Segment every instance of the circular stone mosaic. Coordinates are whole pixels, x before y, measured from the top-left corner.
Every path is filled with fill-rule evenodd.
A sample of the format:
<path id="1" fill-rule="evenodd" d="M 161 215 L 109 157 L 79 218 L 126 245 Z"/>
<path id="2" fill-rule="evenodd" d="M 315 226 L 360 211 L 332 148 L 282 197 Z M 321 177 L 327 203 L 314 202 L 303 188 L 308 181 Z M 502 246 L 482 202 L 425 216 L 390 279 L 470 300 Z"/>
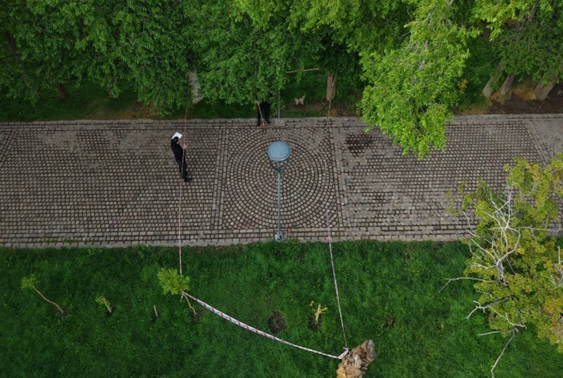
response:
<path id="1" fill-rule="evenodd" d="M 285 129 L 247 129 L 229 129 L 227 146 L 228 150 L 221 211 L 223 227 L 227 229 L 277 228 L 277 173 L 270 165 L 267 155 L 267 147 L 276 140 L 283 140 L 291 147 L 291 155 L 287 167 L 282 174 L 281 199 L 281 220 L 283 229 L 298 228 L 326 228 L 326 214 L 328 209 L 331 225 L 337 216 L 336 205 L 336 189 L 333 165 L 333 145 L 326 130 L 323 134 L 307 128 L 297 130 Z"/>

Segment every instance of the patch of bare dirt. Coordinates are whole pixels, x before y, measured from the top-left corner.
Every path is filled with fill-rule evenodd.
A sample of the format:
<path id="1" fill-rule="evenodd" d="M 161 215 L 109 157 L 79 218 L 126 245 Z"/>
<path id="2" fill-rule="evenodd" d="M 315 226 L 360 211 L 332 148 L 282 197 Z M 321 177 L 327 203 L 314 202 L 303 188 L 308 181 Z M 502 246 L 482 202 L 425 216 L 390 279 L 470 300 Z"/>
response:
<path id="1" fill-rule="evenodd" d="M 358 116 L 357 105 L 354 103 L 334 102 L 330 104 L 330 111 L 328 101 L 315 99 L 311 100 L 305 99 L 304 105 L 296 105 L 292 103 L 286 105 L 284 109 L 286 111 L 290 110 L 295 111 L 311 111 L 318 112 L 322 116 L 326 116 L 328 112 L 329 117 L 351 117 Z"/>
<path id="2" fill-rule="evenodd" d="M 277 311 L 276 310 L 270 318 L 269 317 L 268 323 L 270 330 L 273 334 L 276 334 L 282 332 L 287 329 L 287 325 L 286 324 L 285 319 L 281 313 L 281 312 Z"/>
<path id="3" fill-rule="evenodd" d="M 541 101 L 535 99 L 534 90 L 534 86 L 529 83 L 525 83 L 514 87 L 503 97 L 497 92 L 490 97 L 490 106 L 466 111 L 462 113 L 471 114 L 540 114 L 563 113 L 563 83 L 556 84 L 545 100 Z M 319 112 L 322 116 L 327 114 L 331 117 L 354 117 L 359 115 L 355 104 L 339 103 L 332 103 L 330 113 L 328 107 L 328 102 L 323 100 L 305 100 L 305 105 L 297 105 L 291 104 L 286 107 L 287 110 L 297 110 L 312 111 Z"/>
<path id="4" fill-rule="evenodd" d="M 535 100 L 534 90 L 534 86 L 529 83 L 525 83 L 514 87 L 505 96 L 501 96 L 498 92 L 492 95 L 490 99 L 490 105 L 486 107 L 464 111 L 465 114 L 538 114 L 563 113 L 563 83 L 556 84 L 549 94 L 546 100 L 542 101 Z M 330 111 L 328 101 L 324 100 L 310 100 L 306 98 L 303 105 L 287 104 L 283 111 L 291 110 L 308 112 L 306 111 L 317 112 L 320 116 L 341 117 L 354 117 L 360 115 L 355 103 L 334 102 L 330 104 Z M 128 109 L 120 114 L 118 118 L 133 119 L 143 118 L 150 119 L 156 119 L 160 118 L 156 109 L 151 105 L 146 106 L 141 103 L 136 103 Z M 273 112 L 274 117 L 277 113 Z"/>
<path id="5" fill-rule="evenodd" d="M 142 102 L 137 102 L 131 106 L 120 114 L 119 113 L 118 118 L 123 119 L 157 119 L 161 118 L 156 110 L 152 104 L 148 105 L 144 105 Z"/>
<path id="6" fill-rule="evenodd" d="M 531 85 L 524 85 L 518 86 L 512 89 L 505 96 L 501 96 L 497 92 L 491 96 L 492 104 L 488 107 L 484 113 L 489 114 L 538 114 L 563 113 L 563 83 L 556 84 L 544 101 L 535 100 L 534 89 Z"/>

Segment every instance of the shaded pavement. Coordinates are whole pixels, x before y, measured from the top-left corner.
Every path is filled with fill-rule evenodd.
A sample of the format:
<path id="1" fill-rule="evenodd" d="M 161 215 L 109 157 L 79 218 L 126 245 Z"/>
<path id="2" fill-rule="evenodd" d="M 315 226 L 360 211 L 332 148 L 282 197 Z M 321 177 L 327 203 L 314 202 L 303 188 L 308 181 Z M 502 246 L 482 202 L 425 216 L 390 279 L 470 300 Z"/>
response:
<path id="1" fill-rule="evenodd" d="M 448 126 L 448 141 L 444 152 L 433 152 L 431 157 L 421 160 L 406 155 L 376 128 L 367 135 L 362 130 L 366 125 L 356 118 L 325 118 L 285 119 L 282 125 L 256 127 L 254 119 L 187 120 L 157 121 L 151 120 L 71 121 L 20 123 L 0 123 L 0 246 L 121 245 L 178 245 L 179 233 L 182 244 L 196 245 L 244 243 L 272 240 L 277 227 L 277 174 L 269 165 L 266 153 L 268 145 L 275 140 L 285 140 L 293 150 L 289 164 L 282 176 L 282 227 L 288 238 L 306 241 L 326 240 L 328 218 L 334 240 L 455 240 L 467 235 L 467 220 L 447 214 L 447 194 L 464 181 L 471 190 L 480 178 L 497 188 L 503 188 L 506 175 L 502 167 L 516 156 L 543 163 L 563 149 L 563 114 L 542 115 L 494 115 L 460 116 Z M 187 159 L 193 182 L 185 185 L 180 178 L 169 142 L 174 131 L 185 132 L 187 138 Z"/>

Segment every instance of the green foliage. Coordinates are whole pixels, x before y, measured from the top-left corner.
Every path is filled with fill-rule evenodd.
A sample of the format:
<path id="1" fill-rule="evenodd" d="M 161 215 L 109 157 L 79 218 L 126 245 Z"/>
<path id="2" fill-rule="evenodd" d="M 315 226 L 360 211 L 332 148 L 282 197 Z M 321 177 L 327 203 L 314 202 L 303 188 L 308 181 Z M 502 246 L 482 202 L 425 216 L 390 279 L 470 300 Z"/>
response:
<path id="1" fill-rule="evenodd" d="M 79 376 L 83 377 L 118 376 L 160 376 L 321 377 L 334 376 L 339 361 L 298 350 L 259 336 L 231 324 L 199 306 L 197 318 L 175 297 L 163 296 L 157 275 L 162 266 L 177 266 L 177 251 L 172 248 L 144 247 L 125 249 L 13 249 L 0 247 L 0 301 L 2 348 L 0 355 L 0 371 L 9 376 Z M 333 249 L 343 315 L 350 348 L 369 338 L 374 339 L 379 357 L 369 368 L 365 377 L 478 377 L 488 375 L 488 364 L 503 346 L 503 341 L 495 338 L 475 338 L 475 333 L 488 331 L 487 318 L 478 316 L 465 320 L 475 293 L 468 281 L 439 292 L 446 278 L 462 274 L 469 251 L 460 243 L 412 243 L 363 241 L 334 243 Z M 344 346 L 336 301 L 327 244 L 290 242 L 198 248 L 185 246 L 183 253 L 184 273 L 191 278 L 191 293 L 224 312 L 264 331 L 268 331 L 268 320 L 275 310 L 283 314 L 288 328 L 278 336 L 300 345 L 338 355 Z M 548 343 L 525 331 L 511 344 L 497 370 L 497 377 L 558 377 L 563 369 L 563 359 Z M 40 271 L 41 288 L 72 308 L 64 319 L 53 320 L 51 309 L 23 295 L 20 288 L 21 278 L 31 273 Z M 332 310 L 322 314 L 322 325 L 315 333 L 308 328 L 311 298 Z M 119 304 L 119 310 L 107 317 L 92 298 L 99 293 L 111 293 L 111 301 Z"/>
<path id="2" fill-rule="evenodd" d="M 508 73 L 550 80 L 563 72 L 563 55 L 559 53 L 563 32 L 563 3 L 546 0 L 484 0 L 459 2 L 427 0 L 376 1 L 340 0 L 327 2 L 322 0 L 225 1 L 217 0 L 176 1 L 165 5 L 157 0 L 139 2 L 110 0 L 99 3 L 56 0 L 40 2 L 18 0 L 6 3 L 0 15 L 3 42 L 0 46 L 0 90 L 4 97 L 38 103 L 57 91 L 60 95 L 79 85 L 95 85 L 111 98 L 133 92 L 136 98 L 167 116 L 183 114 L 192 107 L 189 74 L 196 71 L 205 101 L 216 106 L 236 104 L 251 108 L 255 102 L 271 99 L 275 110 L 293 96 L 294 83 L 299 83 L 309 65 L 318 66 L 326 84 L 326 73 L 337 73 L 339 101 L 357 101 L 368 128 L 379 127 L 407 152 L 424 158 L 432 149 L 443 150 L 446 138 L 445 129 L 466 90 L 474 101 L 487 71 L 501 60 Z M 189 114 L 203 113 L 206 118 L 208 112 L 195 110 Z M 473 43 L 480 31 L 481 43 Z M 276 104 L 278 92 L 282 94 L 280 104 Z"/>
<path id="3" fill-rule="evenodd" d="M 287 85 L 289 77 L 286 71 L 303 69 L 306 61 L 319 49 L 319 36 L 304 33 L 287 27 L 286 19 L 287 15 L 283 9 L 269 6 L 269 15 L 267 25 L 253 11 L 254 7 L 245 12 L 229 2 L 217 0 L 197 2 L 190 14 L 190 27 L 193 34 L 198 36 L 194 41 L 194 51 L 197 57 L 197 68 L 202 94 L 212 100 L 220 100 L 228 103 L 253 104 L 258 100 L 269 98 Z"/>
<path id="4" fill-rule="evenodd" d="M 110 303 L 104 296 L 100 295 L 101 296 L 97 296 L 95 300 L 98 304 L 105 307 L 109 314 L 113 313 L 113 311 Z"/>
<path id="5" fill-rule="evenodd" d="M 558 158 L 551 160 L 546 167 L 517 158 L 515 167 L 505 167 L 508 172 L 507 189 L 503 192 L 496 193 L 483 182 L 476 192 L 467 196 L 475 205 L 475 217 L 480 221 L 468 243 L 473 253 L 467 262 L 466 275 L 478 279 L 474 286 L 480 295 L 476 309 L 488 312 L 490 329 L 506 333 L 513 333 L 531 324 L 536 328 L 539 336 L 547 338 L 563 353 L 563 262 L 560 249 L 555 239 L 548 236 L 548 227 L 559 219 L 557 198 L 563 197 L 563 154 L 559 154 Z M 466 209 L 471 202 L 466 200 Z"/>
<path id="6" fill-rule="evenodd" d="M 183 292 L 187 292 L 189 288 L 189 277 L 180 275 L 175 269 L 169 268 L 161 268 L 157 275 L 159 280 L 160 286 L 162 287 L 164 294 L 180 295 Z"/>
<path id="7" fill-rule="evenodd" d="M 34 104 L 18 99 L 8 98 L 0 95 L 0 121 L 20 121 L 53 120 L 100 119 L 117 119 L 132 115 L 128 109 L 137 103 L 137 97 L 132 89 L 123 90 L 118 98 L 110 98 L 102 87 L 91 83 L 84 82 L 79 85 L 68 85 L 69 98 L 61 99 L 54 93 L 45 94 Z"/>
<path id="8" fill-rule="evenodd" d="M 492 61 L 490 40 L 480 36 L 467 40 L 467 47 L 470 53 L 465 65 L 464 71 L 460 85 L 459 104 L 458 108 L 462 111 L 473 108 L 486 108 L 490 103 L 488 99 L 483 95 L 482 91 L 489 79 L 494 72 L 495 68 L 491 62 Z"/>
<path id="9" fill-rule="evenodd" d="M 563 55 L 560 51 L 563 38 L 563 3 L 557 2 L 548 7 L 538 6 L 536 1 L 530 3 L 525 15 L 512 20 L 514 22 L 497 29 L 491 34 L 493 50 L 502 61 L 506 72 L 526 76 L 538 80 L 545 75 L 556 76 L 563 74 Z"/>
<path id="10" fill-rule="evenodd" d="M 489 60 L 495 67 L 500 60 L 504 72 L 528 79 L 531 78 L 536 81 L 542 79 L 548 82 L 559 77 L 563 74 L 563 55 L 560 51 L 563 38 L 563 2 L 546 0 L 522 0 L 516 1 L 478 0 L 472 11 L 472 20 L 483 29 L 483 38 L 487 39 Z"/>
<path id="11" fill-rule="evenodd" d="M 29 2 L 18 0 L 3 5 L 0 14 L 0 21 L 5 42 L 0 49 L 0 58 L 3 67 L 0 71 L 0 87 L 7 92 L 7 96 L 36 102 L 42 96 L 43 92 L 54 91 L 57 85 L 67 83 L 78 76 L 85 62 L 81 57 L 79 51 L 74 48 L 73 41 L 78 37 L 77 18 L 66 12 L 61 12 L 57 1 L 49 2 Z"/>
<path id="12" fill-rule="evenodd" d="M 421 1 L 416 4 L 416 17 L 406 27 L 406 33 L 409 37 L 396 48 L 385 53 L 367 52 L 361 56 L 365 77 L 369 83 L 365 89 L 361 104 L 364 120 L 371 125 L 368 130 L 377 125 L 385 133 L 394 137 L 394 142 L 402 146 L 405 154 L 412 152 L 419 157 L 427 157 L 431 148 L 440 149 L 445 147 L 445 134 L 446 122 L 453 117 L 452 107 L 457 103 L 465 61 L 469 55 L 466 49 L 466 40 L 473 34 L 464 28 L 454 24 L 455 9 L 445 2 Z"/>
<path id="13" fill-rule="evenodd" d="M 30 275 L 32 276 L 23 277 L 21 280 L 21 285 L 22 289 L 33 289 L 37 287 L 38 281 L 35 275 Z"/>
<path id="14" fill-rule="evenodd" d="M 538 4 L 537 0 L 477 0 L 473 9 L 475 18 L 486 22 L 486 27 L 491 30 L 491 37 L 495 38 L 502 33 L 507 21 L 522 21 L 529 17 Z M 540 10 L 550 10 L 551 6 L 549 0 L 540 0 Z"/>
<path id="15" fill-rule="evenodd" d="M 38 101 L 48 89 L 52 90 L 60 84 L 92 82 L 104 87 L 113 98 L 133 85 L 140 101 L 152 103 L 163 112 L 188 107 L 190 96 L 188 57 L 190 53 L 190 39 L 184 27 L 187 4 L 180 2 L 162 7 L 159 1 L 147 1 L 142 3 L 115 1 L 108 1 L 95 5 L 90 2 L 70 2 L 56 0 L 48 2 L 12 2 L 2 14 L 4 37 L 10 42 L 0 52 L 0 58 L 7 63 L 0 77 L 0 87 L 6 88 L 10 96 Z"/>

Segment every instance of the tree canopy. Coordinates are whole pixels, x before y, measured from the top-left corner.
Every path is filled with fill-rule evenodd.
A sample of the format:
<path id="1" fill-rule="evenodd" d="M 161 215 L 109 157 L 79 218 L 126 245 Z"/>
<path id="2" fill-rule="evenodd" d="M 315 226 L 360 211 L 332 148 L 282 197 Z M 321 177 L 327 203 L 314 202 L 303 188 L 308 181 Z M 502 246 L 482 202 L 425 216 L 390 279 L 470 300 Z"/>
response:
<path id="1" fill-rule="evenodd" d="M 370 128 L 379 127 L 407 152 L 424 158 L 433 149 L 443 149 L 445 145 L 445 129 L 468 81 L 475 80 L 474 67 L 466 64 L 469 57 L 484 53 L 483 59 L 492 71 L 501 60 L 507 73 L 534 77 L 558 77 L 562 72 L 563 6 L 560 1 L 546 0 L 499 1 L 492 0 L 462 1 L 411 0 L 389 1 L 338 0 L 329 2 L 318 0 L 274 0 L 270 1 L 238 0 L 127 1 L 111 0 L 92 2 L 54 0 L 46 2 L 17 1 L 1 1 L 0 20 L 4 42 L 0 51 L 0 87 L 8 96 L 35 101 L 54 89 L 62 96 L 66 95 L 64 84 L 93 82 L 106 89 L 110 96 L 118 96 L 125 88 L 133 88 L 142 102 L 155 104 L 161 111 L 184 109 L 191 104 L 190 72 L 197 71 L 202 94 L 210 100 L 231 103 L 251 103 L 285 88 L 289 81 L 288 70 L 301 70 L 313 62 L 327 73 L 359 66 L 365 85 L 358 109 Z M 476 37 L 485 40 L 488 49 L 472 50 Z"/>
<path id="2" fill-rule="evenodd" d="M 494 333 L 514 335 L 529 324 L 533 324 L 539 336 L 548 339 L 563 353 L 563 260 L 561 248 L 549 234 L 550 229 L 559 218 L 559 202 L 563 195 L 563 153 L 544 166 L 519 159 L 514 167 L 506 166 L 508 173 L 506 190 L 497 193 L 482 182 L 477 191 L 466 196 L 462 210 L 466 211 L 472 203 L 479 223 L 467 242 L 473 254 L 467 262 L 464 278 L 476 281 L 474 286 L 479 295 L 473 312 L 480 310 L 489 314 L 489 324 Z"/>

